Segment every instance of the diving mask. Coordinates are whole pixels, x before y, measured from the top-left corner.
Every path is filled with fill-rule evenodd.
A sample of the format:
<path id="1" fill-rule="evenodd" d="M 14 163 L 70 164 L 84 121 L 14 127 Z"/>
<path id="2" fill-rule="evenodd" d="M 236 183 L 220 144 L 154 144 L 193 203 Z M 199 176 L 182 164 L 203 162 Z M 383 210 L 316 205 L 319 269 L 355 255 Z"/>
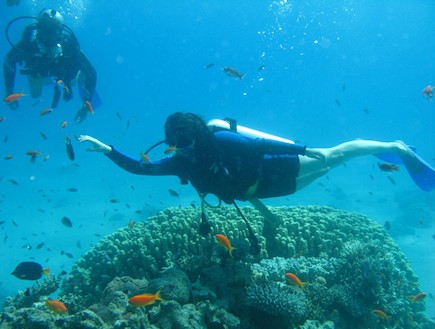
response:
<path id="1" fill-rule="evenodd" d="M 39 42 L 37 43 L 40 53 L 44 56 L 51 59 L 55 59 L 62 56 L 63 54 L 62 44 L 58 43 L 50 47 L 45 46 L 42 42 Z"/>

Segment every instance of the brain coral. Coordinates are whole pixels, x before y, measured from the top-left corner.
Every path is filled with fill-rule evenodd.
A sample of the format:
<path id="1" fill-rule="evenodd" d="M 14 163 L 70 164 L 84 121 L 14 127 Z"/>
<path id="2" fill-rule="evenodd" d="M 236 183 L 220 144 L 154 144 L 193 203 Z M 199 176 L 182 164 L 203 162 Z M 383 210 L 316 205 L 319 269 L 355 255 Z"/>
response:
<path id="1" fill-rule="evenodd" d="M 270 208 L 270 213 L 261 212 L 249 207 L 242 208 L 260 242 L 261 250 L 260 255 L 252 256 L 244 251 L 249 244 L 246 225 L 232 207 L 223 207 L 206 211 L 213 231 L 205 238 L 198 233 L 200 214 L 196 208 L 175 208 L 167 209 L 130 228 L 123 228 L 104 238 L 75 264 L 67 279 L 63 282 L 60 295 L 80 296 L 81 309 L 99 302 L 107 285 L 116 276 L 150 280 L 158 278 L 163 270 L 173 267 L 183 270 L 193 282 L 208 269 L 219 268 L 223 255 L 232 262 L 247 264 L 249 278 L 242 287 L 231 288 L 229 284 L 235 281 L 222 282 L 222 286 L 237 297 L 233 300 L 245 299 L 245 306 L 233 307 L 232 312 L 241 315 L 244 309 L 256 307 L 255 303 L 261 303 L 260 307 L 268 314 L 282 314 L 291 319 L 284 309 L 291 301 L 284 292 L 291 290 L 293 301 L 297 300 L 300 306 L 292 317 L 300 323 L 310 320 L 324 322 L 339 317 L 343 323 L 357 320 L 374 328 L 387 327 L 370 311 L 375 308 L 382 309 L 388 308 L 388 312 L 397 317 L 395 324 L 407 326 L 411 320 L 416 321 L 424 308 L 423 304 L 412 304 L 404 297 L 417 293 L 418 281 L 405 257 L 381 226 L 364 216 L 326 207 L 310 206 L 306 207 L 282 207 Z M 285 286 L 284 275 L 286 271 L 297 273 L 303 281 L 311 282 L 302 292 Z M 238 249 L 233 261 L 217 243 L 214 237 L 216 233 L 226 234 Z M 266 293 L 276 292 L 276 299 L 261 297 Z M 417 325 L 409 328 L 424 328 Z M 220 267 L 224 273 L 226 267 Z"/>
<path id="2" fill-rule="evenodd" d="M 193 275 L 198 274 L 201 269 L 210 265 L 213 261 L 213 256 L 216 252 L 217 246 L 213 234 L 222 233 L 230 237 L 232 241 L 243 241 L 247 239 L 247 231 L 245 223 L 239 218 L 236 212 L 226 208 L 220 208 L 208 213 L 212 231 L 206 238 L 198 234 L 199 212 L 195 209 L 173 208 L 165 210 L 143 222 L 137 223 L 131 228 L 123 228 L 104 238 L 92 249 L 85 254 L 74 266 L 68 278 L 62 286 L 63 293 L 80 294 L 86 306 L 99 301 L 106 285 L 116 276 L 129 276 L 136 279 L 146 278 L 151 279 L 157 277 L 162 270 L 169 267 L 175 266 Z M 245 209 L 253 228 L 258 234 L 262 228 L 262 215 L 250 209 Z M 261 255 L 266 254 L 265 249 Z"/>

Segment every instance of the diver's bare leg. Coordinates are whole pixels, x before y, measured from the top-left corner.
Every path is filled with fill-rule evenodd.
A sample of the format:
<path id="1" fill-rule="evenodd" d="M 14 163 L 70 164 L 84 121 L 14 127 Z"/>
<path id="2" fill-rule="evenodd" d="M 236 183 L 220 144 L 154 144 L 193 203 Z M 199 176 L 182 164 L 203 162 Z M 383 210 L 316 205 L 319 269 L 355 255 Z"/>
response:
<path id="1" fill-rule="evenodd" d="M 326 148 L 310 149 L 314 152 L 319 152 L 322 156 L 319 158 L 312 158 L 305 156 L 300 156 L 300 170 L 296 185 L 297 185 L 297 191 L 307 186 L 318 178 L 324 175 L 330 170 L 354 158 L 381 153 L 391 153 L 403 156 L 409 152 L 405 144 L 401 142 L 383 142 L 368 140 L 355 140 L 340 144 L 331 148 Z"/>

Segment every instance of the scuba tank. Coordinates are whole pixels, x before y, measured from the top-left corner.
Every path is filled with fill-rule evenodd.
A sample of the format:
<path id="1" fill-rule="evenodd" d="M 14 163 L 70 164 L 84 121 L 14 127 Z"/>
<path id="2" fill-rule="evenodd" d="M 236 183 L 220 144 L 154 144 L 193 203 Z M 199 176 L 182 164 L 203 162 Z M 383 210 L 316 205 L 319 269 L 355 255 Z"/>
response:
<path id="1" fill-rule="evenodd" d="M 256 130 L 243 126 L 237 124 L 236 120 L 227 118 L 223 120 L 219 119 L 214 119 L 208 122 L 207 126 L 211 127 L 217 131 L 222 130 L 228 130 L 236 132 L 246 137 L 254 139 L 259 139 L 257 138 L 273 140 L 290 144 L 294 144 L 294 141 L 270 134 Z"/>

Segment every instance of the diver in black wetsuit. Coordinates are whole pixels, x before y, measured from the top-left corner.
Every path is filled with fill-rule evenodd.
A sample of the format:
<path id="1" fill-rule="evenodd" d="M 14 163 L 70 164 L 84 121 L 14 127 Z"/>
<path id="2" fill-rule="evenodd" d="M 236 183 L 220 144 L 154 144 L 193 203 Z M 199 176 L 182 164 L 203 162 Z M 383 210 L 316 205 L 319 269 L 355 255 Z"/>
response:
<path id="1" fill-rule="evenodd" d="M 298 154 L 305 154 L 305 146 L 297 144 L 289 144 L 263 139 L 253 140 L 232 131 L 227 130 L 212 132 L 203 120 L 191 113 L 176 113 L 168 117 L 165 126 L 166 143 L 175 147 L 175 155 L 156 161 L 135 160 L 124 155 L 112 147 L 100 145 L 102 151 L 113 161 L 124 169 L 135 174 L 150 175 L 172 175 L 179 176 L 182 183 L 190 182 L 200 194 L 214 194 L 223 201 L 230 204 L 235 200 L 247 200 L 251 198 L 262 198 L 289 194 L 295 191 L 299 165 Z M 91 137 L 81 135 L 80 140 L 96 143 Z"/>
<path id="2" fill-rule="evenodd" d="M 204 198 L 210 192 L 226 203 L 233 203 L 241 217 L 245 222 L 249 231 L 248 238 L 251 244 L 251 254 L 258 254 L 260 250 L 259 243 L 249 223 L 234 200 L 249 200 L 257 207 L 261 198 L 284 196 L 295 192 L 308 185 L 334 168 L 353 158 L 373 154 L 392 154 L 413 163 L 416 155 L 402 142 L 381 142 L 369 140 L 357 140 L 346 142 L 330 148 L 308 148 L 303 145 L 263 138 L 249 138 L 230 129 L 221 129 L 208 125 L 195 114 L 177 112 L 168 117 L 165 124 L 165 140 L 154 145 L 145 154 L 155 146 L 165 143 L 174 149 L 175 155 L 152 162 L 145 155 L 140 160 L 130 158 L 112 147 L 90 136 L 82 135 L 78 138 L 80 142 L 90 141 L 93 145 L 90 151 L 102 152 L 120 167 L 134 174 L 149 175 L 175 175 L 180 177 L 182 184 L 191 183 L 200 194 L 202 201 L 201 222 L 199 226 L 199 233 L 205 236 L 211 231 L 204 212 Z"/>
<path id="3" fill-rule="evenodd" d="M 80 123 L 84 120 L 88 111 L 89 102 L 86 106 L 87 101 L 91 102 L 96 86 L 96 71 L 82 51 L 76 38 L 71 30 L 63 24 L 64 19 L 60 13 L 53 9 L 42 10 L 37 19 L 37 22 L 26 27 L 19 42 L 11 47 L 4 60 L 4 77 L 6 92 L 6 97 L 14 92 L 14 84 L 17 64 L 22 66 L 20 73 L 28 76 L 30 93 L 33 98 L 38 98 L 41 94 L 44 85 L 52 78 L 54 82 L 54 95 L 52 101 L 51 108 L 57 108 L 61 95 L 61 89 L 63 85 L 63 99 L 68 102 L 73 96 L 71 85 L 76 79 L 83 81 L 83 106 L 78 111 L 75 117 L 76 122 Z M 17 108 L 19 104 L 15 101 L 7 104 L 13 109 Z"/>
<path id="4" fill-rule="evenodd" d="M 78 138 L 81 142 L 90 141 L 94 147 L 89 150 L 102 152 L 120 167 L 135 174 L 148 175 L 172 175 L 179 176 L 182 183 L 191 183 L 201 195 L 214 194 L 226 203 L 233 203 L 235 199 L 244 201 L 256 198 L 263 198 L 284 196 L 295 192 L 308 185 L 334 168 L 353 158 L 373 154 L 389 153 L 404 156 L 411 153 L 402 142 L 381 142 L 369 140 L 357 140 L 346 142 L 330 148 L 308 148 L 300 144 L 292 144 L 261 138 L 254 139 L 246 137 L 234 131 L 213 129 L 195 114 L 178 112 L 169 116 L 165 124 L 165 140 L 161 142 L 175 147 L 175 155 L 155 161 L 148 161 L 133 159 L 121 153 L 112 146 L 105 144 L 90 136 L 82 135 Z"/>

